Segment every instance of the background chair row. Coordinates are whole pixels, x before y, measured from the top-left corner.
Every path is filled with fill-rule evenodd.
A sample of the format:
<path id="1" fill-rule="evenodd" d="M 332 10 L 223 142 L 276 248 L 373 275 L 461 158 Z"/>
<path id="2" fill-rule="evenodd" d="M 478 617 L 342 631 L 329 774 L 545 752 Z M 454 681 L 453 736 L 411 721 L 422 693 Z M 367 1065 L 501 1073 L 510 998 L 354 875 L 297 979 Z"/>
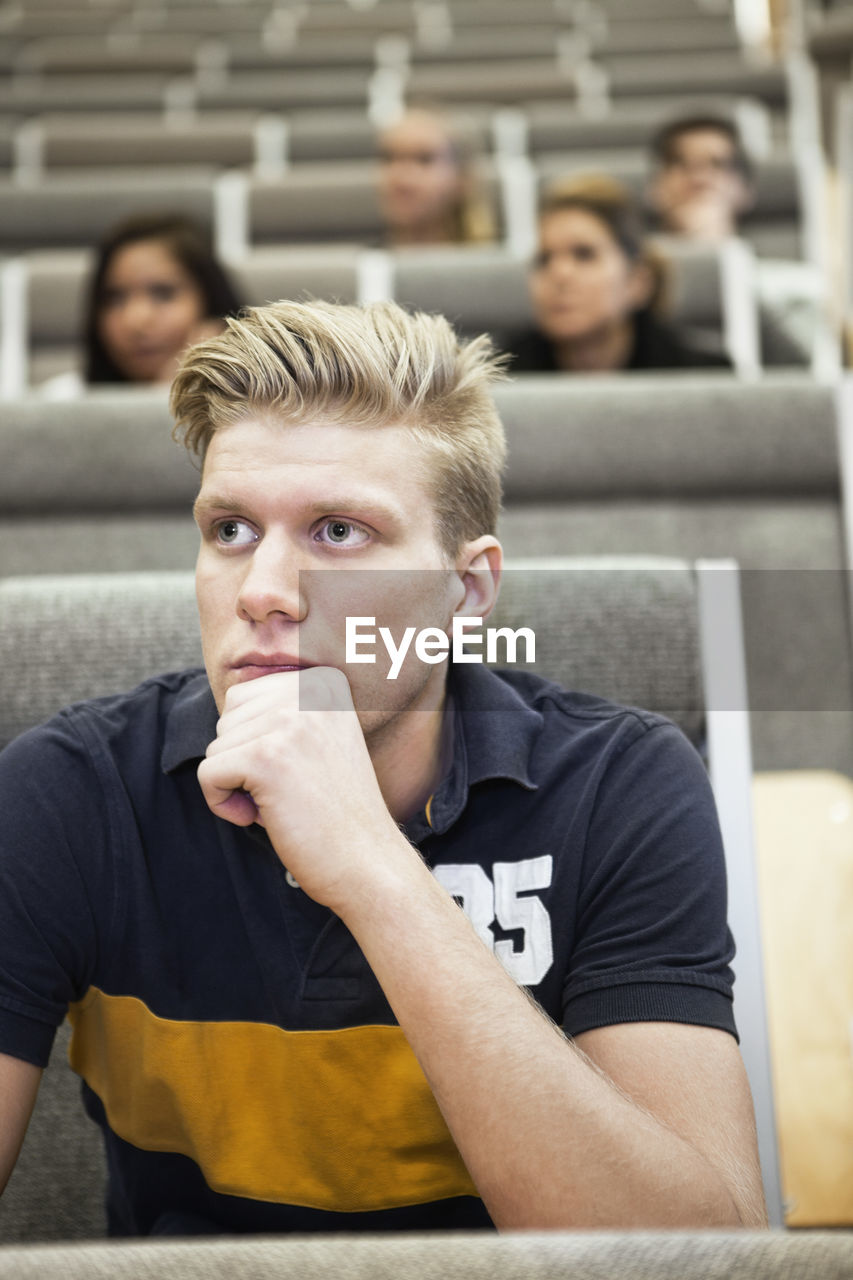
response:
<path id="1" fill-rule="evenodd" d="M 311 109 L 286 112 L 118 112 L 105 116 L 98 112 L 42 113 L 23 120 L 8 115 L 0 119 L 0 164 L 22 182 L 32 181 L 49 172 L 82 167 L 207 164 L 223 168 L 250 167 L 259 173 L 280 173 L 296 162 L 374 159 L 376 151 L 376 125 L 366 111 Z M 631 99 L 615 105 L 607 114 L 589 118 L 563 100 L 532 102 L 511 110 L 472 106 L 457 114 L 454 122 L 483 153 L 537 155 L 542 152 L 632 151 L 639 160 L 655 130 L 672 117 L 708 109 L 735 122 L 756 159 L 767 159 L 772 145 L 782 150 L 787 138 L 774 136 L 772 114 L 757 99 L 686 95 Z"/>
<path id="2" fill-rule="evenodd" d="M 389 251 L 364 249 L 351 245 L 258 249 L 225 259 L 240 297 L 251 306 L 283 298 L 318 297 L 347 302 L 395 299 L 410 308 L 445 313 L 464 334 L 491 333 L 499 345 L 512 333 L 532 323 L 527 283 L 528 261 L 505 249 L 454 247 Z M 708 249 L 661 237 L 655 244 L 667 266 L 666 313 L 696 345 L 728 353 L 738 374 L 752 376 L 766 366 L 804 366 L 830 371 L 837 361 L 836 346 L 820 316 L 820 297 L 811 299 L 810 325 L 797 324 L 785 315 L 786 300 L 760 305 L 768 273 L 744 242 L 733 240 Z M 70 250 L 24 254 L 0 266 L 0 398 L 9 398 L 79 365 L 85 291 L 94 260 L 91 252 Z"/>
<path id="3" fill-rule="evenodd" d="M 74 120 L 33 122 L 15 131 L 9 141 L 23 167 L 0 180 L 0 212 L 5 250 L 88 243 L 125 210 L 142 207 L 179 208 L 209 222 L 216 215 L 219 243 L 232 249 L 252 244 L 294 240 L 377 239 L 384 228 L 377 204 L 375 163 L 364 155 L 373 137 L 363 113 L 343 127 L 317 113 L 285 119 L 240 117 L 178 125 L 127 122 L 120 116 L 85 133 Z M 582 131 L 580 122 L 567 116 L 562 126 L 555 119 L 558 107 L 528 126 L 524 115 L 479 113 L 480 132 L 487 141 L 490 126 L 499 145 L 482 165 L 482 177 L 506 241 L 522 252 L 531 247 L 537 197 L 543 185 L 559 177 L 584 172 L 607 172 L 642 194 L 648 181 L 649 161 L 636 133 L 649 139 L 657 123 L 670 114 L 659 103 L 632 123 L 634 144 L 616 147 L 591 145 L 604 131 L 589 135 L 586 148 L 575 147 L 571 134 Z M 815 193 L 809 189 L 809 171 L 794 154 L 775 152 L 757 164 L 755 207 L 744 222 L 744 234 L 763 256 L 814 260 Z M 290 163 L 289 154 L 329 150 L 351 153 Z M 44 155 L 61 154 L 67 140 L 70 163 L 43 168 Z M 102 190 L 103 202 L 95 212 L 89 200 L 93 179 Z M 609 132 L 614 139 L 626 126 L 620 118 Z M 538 146 L 532 155 L 524 148 L 526 135 Z M 241 163 L 247 167 L 218 172 L 225 163 Z M 160 171 L 159 154 L 170 167 Z"/>
<path id="4" fill-rule="evenodd" d="M 700 49 L 632 53 L 588 52 L 572 39 L 551 41 L 546 55 L 525 54 L 523 36 L 510 56 L 478 56 L 479 39 L 457 47 L 457 57 L 448 57 L 439 49 L 429 61 L 411 61 L 409 45 L 385 36 L 366 64 L 320 52 L 302 61 L 259 42 L 252 57 L 247 46 L 236 66 L 225 45 L 202 44 L 195 51 L 180 42 L 165 52 L 155 42 L 142 49 L 106 43 L 96 69 L 91 44 L 87 45 L 78 71 L 68 70 L 70 50 L 54 65 L 7 71 L 0 81 L 0 110 L 20 115 L 48 109 L 62 99 L 77 110 L 112 99 L 113 106 L 154 109 L 180 100 L 185 106 L 276 109 L 313 105 L 365 107 L 387 95 L 440 98 L 448 102 L 482 101 L 507 104 L 550 97 L 573 99 L 590 109 L 627 97 L 680 93 L 717 93 L 758 98 L 774 110 L 784 110 L 789 102 L 789 84 L 783 67 L 724 52 L 707 53 Z"/>
<path id="5" fill-rule="evenodd" d="M 528 376 L 499 388 L 498 403 L 509 434 L 510 458 L 501 533 L 509 555 L 645 553 L 735 558 L 743 570 L 743 607 L 756 766 L 761 769 L 831 768 L 853 775 L 853 691 L 847 581 L 853 543 L 845 541 L 851 503 L 842 499 L 842 477 L 853 474 L 837 441 L 840 421 L 849 434 L 850 405 L 841 414 L 833 390 L 801 376 L 777 374 L 757 383 L 741 383 L 723 375 L 577 381 Z M 107 570 L 190 569 L 198 544 L 189 508 L 197 487 L 197 472 L 171 440 L 164 394 L 104 392 L 61 407 L 31 399 L 7 403 L 0 426 L 0 448 L 6 461 L 0 477 L 0 575 Z"/>

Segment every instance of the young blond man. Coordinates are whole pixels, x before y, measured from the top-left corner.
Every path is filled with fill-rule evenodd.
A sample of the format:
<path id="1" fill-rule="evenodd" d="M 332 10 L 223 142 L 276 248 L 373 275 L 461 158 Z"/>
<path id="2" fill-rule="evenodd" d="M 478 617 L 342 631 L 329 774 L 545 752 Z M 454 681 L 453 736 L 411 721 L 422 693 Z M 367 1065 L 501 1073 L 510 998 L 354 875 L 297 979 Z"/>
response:
<path id="1" fill-rule="evenodd" d="M 155 677 L 130 694 L 79 705 L 12 744 L 0 762 L 4 825 L 0 886 L 0 1176 L 12 1168 L 56 1026 L 70 1007 L 73 1064 L 83 1077 L 86 1107 L 103 1126 L 110 1160 L 109 1227 L 116 1234 L 359 1229 L 755 1226 L 765 1221 L 750 1099 L 731 1021 L 724 877 L 713 803 L 699 758 L 677 730 L 659 718 L 560 690 L 532 675 L 408 658 L 393 681 L 386 662 L 345 663 L 345 619 L 368 616 L 392 636 L 489 614 L 498 590 L 502 554 L 495 533 L 505 444 L 488 388 L 496 370 L 485 339 L 461 346 L 445 321 L 383 305 L 365 308 L 283 303 L 252 311 L 188 354 L 172 390 L 178 432 L 202 458 L 197 589 L 206 670 Z"/>

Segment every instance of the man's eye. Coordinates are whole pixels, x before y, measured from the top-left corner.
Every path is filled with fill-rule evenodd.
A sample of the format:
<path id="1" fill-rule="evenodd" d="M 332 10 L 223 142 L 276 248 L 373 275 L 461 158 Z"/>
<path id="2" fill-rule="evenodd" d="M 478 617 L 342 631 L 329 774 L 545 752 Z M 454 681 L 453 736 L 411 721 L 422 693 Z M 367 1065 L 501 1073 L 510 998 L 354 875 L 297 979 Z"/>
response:
<path id="1" fill-rule="evenodd" d="M 317 535 L 318 540 L 327 544 L 352 547 L 361 545 L 368 540 L 369 536 L 366 530 L 348 521 L 337 519 L 328 519 L 319 527 Z"/>
<path id="2" fill-rule="evenodd" d="M 232 519 L 227 519 L 218 523 L 215 527 L 215 535 L 217 540 L 221 545 L 234 546 L 248 545 L 257 539 L 253 529 L 243 521 Z"/>

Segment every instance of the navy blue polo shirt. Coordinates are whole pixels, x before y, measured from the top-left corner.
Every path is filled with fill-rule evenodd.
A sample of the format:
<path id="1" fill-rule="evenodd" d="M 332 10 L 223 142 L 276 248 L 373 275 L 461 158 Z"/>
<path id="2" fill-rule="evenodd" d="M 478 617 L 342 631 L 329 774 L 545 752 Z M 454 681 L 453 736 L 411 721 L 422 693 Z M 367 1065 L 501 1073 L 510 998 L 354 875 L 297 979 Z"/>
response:
<path id="1" fill-rule="evenodd" d="M 198 785 L 196 767 L 215 731 L 217 712 L 204 672 L 192 671 L 154 677 L 129 694 L 77 704 L 11 744 L 0 757 L 0 1051 L 44 1066 L 58 1024 L 68 1011 L 73 1027 L 71 1061 L 84 1080 L 84 1104 L 104 1129 L 110 1174 L 109 1229 L 119 1235 L 198 1230 L 247 1231 L 468 1228 L 490 1223 L 422 1073 L 365 959 L 340 919 L 307 897 L 283 868 L 262 829 L 235 827 L 210 813 Z M 570 1034 L 614 1022 L 669 1019 L 733 1030 L 723 858 L 714 804 L 701 759 L 678 729 L 660 717 L 561 689 L 530 674 L 468 665 L 452 670 L 452 755 L 444 781 L 404 830 L 506 968 Z"/>

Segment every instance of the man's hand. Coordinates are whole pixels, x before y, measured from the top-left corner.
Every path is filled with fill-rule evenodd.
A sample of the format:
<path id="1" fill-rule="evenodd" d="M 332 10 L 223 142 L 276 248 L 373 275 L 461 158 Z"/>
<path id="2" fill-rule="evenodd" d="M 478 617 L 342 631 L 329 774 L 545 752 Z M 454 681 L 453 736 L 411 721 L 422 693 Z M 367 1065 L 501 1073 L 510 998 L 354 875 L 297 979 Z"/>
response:
<path id="1" fill-rule="evenodd" d="M 717 198 L 700 194 L 675 201 L 661 202 L 660 211 L 668 228 L 673 231 L 696 239 L 714 242 L 727 237 L 731 232 L 728 213 Z"/>
<path id="2" fill-rule="evenodd" d="M 316 667 L 297 672 L 280 672 L 233 686 L 228 691 L 216 734 L 197 773 L 211 812 L 242 827 L 256 822 L 264 826 L 280 859 L 309 896 L 340 913 L 351 893 L 360 891 L 375 859 L 370 854 L 389 839 L 409 851 L 383 800 L 345 675 L 332 667 Z"/>

